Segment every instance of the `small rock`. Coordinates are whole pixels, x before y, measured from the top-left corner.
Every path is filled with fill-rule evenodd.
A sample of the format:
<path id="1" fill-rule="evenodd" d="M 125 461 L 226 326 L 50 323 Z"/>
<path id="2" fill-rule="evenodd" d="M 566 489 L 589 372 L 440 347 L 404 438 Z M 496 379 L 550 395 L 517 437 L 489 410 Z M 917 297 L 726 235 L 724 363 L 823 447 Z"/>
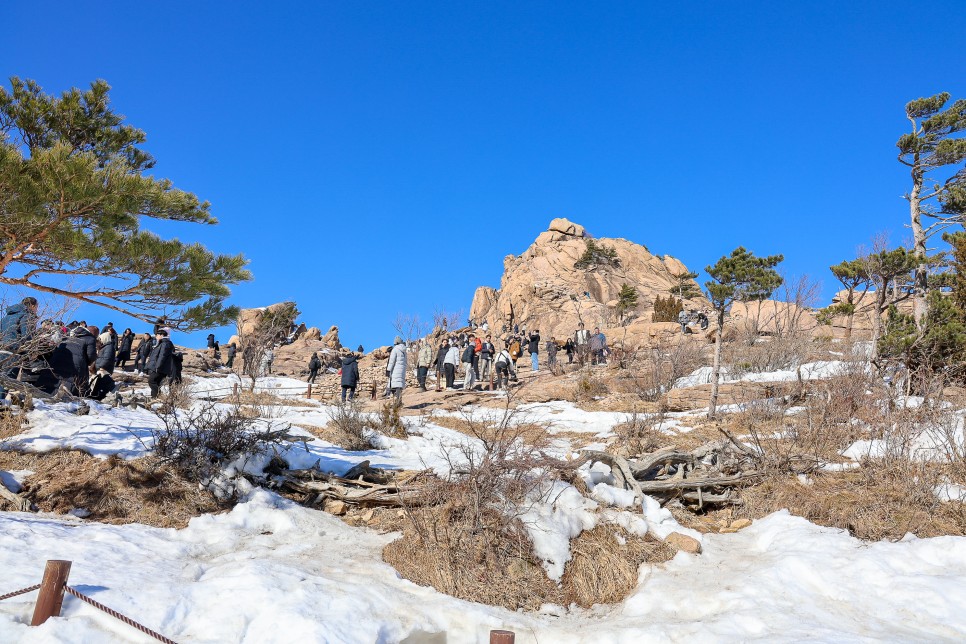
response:
<path id="1" fill-rule="evenodd" d="M 702 551 L 701 543 L 695 538 L 677 532 L 673 532 L 666 537 L 664 541 L 669 545 L 679 551 L 683 551 L 692 554 L 700 554 Z"/>
<path id="2" fill-rule="evenodd" d="M 347 512 L 348 508 L 347 504 L 341 501 L 335 500 L 326 500 L 323 507 L 324 511 L 334 515 L 340 516 L 345 514 Z"/>
<path id="3" fill-rule="evenodd" d="M 741 530 L 752 525 L 752 521 L 746 518 L 738 519 L 731 523 L 730 527 L 736 530 Z"/>
<path id="4" fill-rule="evenodd" d="M 719 533 L 726 534 L 734 533 L 738 532 L 738 528 L 728 527 L 724 527 L 719 530 Z"/>

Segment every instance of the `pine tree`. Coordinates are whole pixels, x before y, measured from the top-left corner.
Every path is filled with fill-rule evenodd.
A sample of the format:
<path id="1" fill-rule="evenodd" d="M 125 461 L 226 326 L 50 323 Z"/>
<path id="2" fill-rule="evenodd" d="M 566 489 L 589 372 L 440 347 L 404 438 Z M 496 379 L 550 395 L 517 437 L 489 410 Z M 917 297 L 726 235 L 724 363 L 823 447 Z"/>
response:
<path id="1" fill-rule="evenodd" d="M 673 296 L 669 296 L 666 300 L 659 295 L 655 298 L 654 305 L 654 309 L 652 315 L 652 322 L 677 322 L 678 315 L 683 309 L 683 304 L 680 300 L 676 300 Z"/>
<path id="2" fill-rule="evenodd" d="M 636 288 L 624 282 L 618 294 L 616 310 L 621 321 L 623 322 L 625 314 L 637 307 L 639 296 Z"/>
<path id="3" fill-rule="evenodd" d="M 57 97 L 45 94 L 36 82 L 12 78 L 10 92 L 0 86 L 0 216 L 0 283 L 95 304 L 151 322 L 161 311 L 170 323 L 186 330 L 219 325 L 235 319 L 238 310 L 224 305 L 230 286 L 252 278 L 241 255 L 216 255 L 201 245 L 163 238 L 140 228 L 144 218 L 215 225 L 209 204 L 163 180 L 145 174 L 154 164 L 154 158 L 138 146 L 146 140 L 144 132 L 128 125 L 109 107 L 109 85 L 98 79 L 85 91 L 74 88 Z"/>
<path id="4" fill-rule="evenodd" d="M 850 338 L 852 334 L 853 321 L 856 308 L 855 299 L 856 291 L 862 289 L 859 299 L 863 298 L 868 291 L 872 283 L 865 263 L 862 258 L 851 260 L 846 260 L 830 267 L 831 271 L 843 286 L 847 294 L 845 301 L 827 307 L 819 312 L 819 318 L 824 321 L 828 321 L 836 315 L 848 315 L 846 333 L 846 338 Z"/>
<path id="5" fill-rule="evenodd" d="M 700 289 L 694 280 L 698 277 L 698 272 L 687 272 L 677 277 L 678 283 L 673 290 L 680 299 L 690 299 L 701 295 Z"/>
<path id="6" fill-rule="evenodd" d="M 906 117 L 912 123 L 912 131 L 900 137 L 897 143 L 900 162 L 910 168 L 913 189 L 904 197 L 909 201 L 914 244 L 912 252 L 917 261 L 913 285 L 914 315 L 917 324 L 921 329 L 926 312 L 929 263 L 927 242 L 936 233 L 954 223 L 962 223 L 966 207 L 966 167 L 945 177 L 934 178 L 931 173 L 962 163 L 966 158 L 966 139 L 953 136 L 966 130 L 966 99 L 957 100 L 948 109 L 943 109 L 951 97 L 947 92 L 933 96 L 912 101 L 905 106 Z M 923 217 L 935 220 L 927 226 L 923 222 Z"/>
<path id="7" fill-rule="evenodd" d="M 734 301 L 751 301 L 767 299 L 781 284 L 783 280 L 773 268 L 783 260 L 783 255 L 757 257 L 742 247 L 738 247 L 728 256 L 721 257 L 714 266 L 708 266 L 705 270 L 712 279 L 705 284 L 708 297 L 717 315 L 717 328 L 715 334 L 715 347 L 712 377 L 712 389 L 709 404 L 708 419 L 714 418 L 717 403 L 719 386 L 722 339 L 725 314 Z"/>

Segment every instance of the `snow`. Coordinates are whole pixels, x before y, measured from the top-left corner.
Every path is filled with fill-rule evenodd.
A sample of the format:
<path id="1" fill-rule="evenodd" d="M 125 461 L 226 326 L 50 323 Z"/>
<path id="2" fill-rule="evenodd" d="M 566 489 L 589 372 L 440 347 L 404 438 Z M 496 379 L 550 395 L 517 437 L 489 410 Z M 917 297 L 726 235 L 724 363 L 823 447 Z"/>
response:
<path id="1" fill-rule="evenodd" d="M 82 592 L 180 642 L 397 642 L 412 634 L 444 634 L 448 642 L 486 642 L 490 628 L 515 630 L 518 643 L 544 642 L 737 641 L 961 641 L 966 633 L 966 614 L 960 607 L 966 592 L 966 539 L 946 537 L 866 544 L 841 531 L 822 528 L 780 511 L 733 535 L 706 535 L 702 556 L 680 554 L 668 564 L 643 567 L 639 586 L 624 603 L 595 609 L 526 614 L 461 601 L 403 580 L 379 558 L 382 547 L 397 535 L 379 535 L 259 490 L 229 513 L 199 517 L 183 530 L 111 525 L 17 513 L 0 513 L 0 568 L 5 592 L 38 582 L 44 559 L 62 558 L 73 561 L 69 583 Z M 35 629 L 28 626 L 35 595 L 26 595 L 0 602 L 0 642 L 151 642 L 148 638 L 68 595 L 61 616 Z"/>
<path id="2" fill-rule="evenodd" d="M 793 369 L 745 373 L 736 378 L 729 376 L 727 369 L 722 368 L 720 382 L 758 382 L 762 383 L 798 381 L 800 371 L 802 380 L 827 379 L 845 372 L 851 365 L 847 362 L 835 360 L 831 361 L 819 361 L 802 364 L 798 369 Z M 704 366 L 697 369 L 689 375 L 678 379 L 674 384 L 673 388 L 687 388 L 710 383 L 713 372 L 712 367 Z"/>
<path id="3" fill-rule="evenodd" d="M 75 508 L 70 516 L 0 511 L 0 594 L 39 582 L 44 559 L 71 559 L 71 586 L 180 642 L 393 642 L 439 634 L 449 642 L 487 642 L 490 628 L 515 630 L 518 642 L 765 641 L 963 641 L 966 637 L 966 538 L 948 537 L 869 543 L 779 511 L 734 534 L 700 534 L 679 525 L 668 510 L 648 496 L 635 508 L 633 494 L 616 486 L 609 468 L 599 463 L 578 470 L 591 493 L 586 498 L 573 486 L 557 480 L 520 512 L 549 577 L 559 580 L 571 555 L 571 539 L 602 522 L 622 526 L 633 534 L 682 532 L 702 541 L 703 555 L 678 554 L 670 563 L 641 567 L 638 586 L 623 603 L 586 610 L 548 606 L 537 613 L 517 612 L 461 601 L 403 579 L 381 559 L 382 547 L 399 536 L 350 526 L 336 517 L 304 507 L 257 487 L 238 487 L 247 496 L 228 513 L 198 516 L 183 530 L 153 528 L 137 524 L 118 526 L 85 521 L 85 508 Z M 75 447 L 102 458 L 115 453 L 130 459 L 146 455 L 158 418 L 148 410 L 107 407 L 91 401 L 89 415 L 74 416 L 75 404 L 37 401 L 22 434 L 0 441 L 0 447 L 36 451 Z M 279 450 L 292 467 L 318 467 L 339 474 L 365 459 L 377 467 L 447 471 L 468 453 L 480 449 L 478 441 L 423 418 L 406 418 L 408 437 L 374 436 L 374 449 L 351 453 L 293 425 L 291 433 L 306 439 Z M 68 595 L 61 616 L 29 628 L 35 593 L 0 601 L 0 642 L 151 642 L 147 637 Z M 521 419 L 548 424 L 552 430 L 607 435 L 626 414 L 582 411 L 567 401 L 526 405 Z M 944 427 L 924 426 L 913 445 L 923 457 L 940 458 L 943 439 L 963 441 L 962 415 Z M 274 407 L 271 420 L 320 427 L 328 424 L 331 406 Z M 264 453 L 237 460 L 223 473 L 259 472 L 270 456 Z M 230 378 L 210 378 L 191 382 L 196 394 L 216 397 Z M 859 441 L 843 453 L 855 460 L 887 448 L 881 441 Z M 685 432 L 687 419 L 701 412 L 667 414 L 661 430 Z M 935 490 L 939 499 L 963 499 L 966 486 L 950 481 Z M 281 392 L 302 382 L 274 377 L 259 383 L 259 389 Z M 0 483 L 14 490 L 30 472 L 0 472 Z M 472 413 L 502 414 L 502 410 L 475 408 Z"/>
<path id="4" fill-rule="evenodd" d="M 19 493 L 22 488 L 24 480 L 34 472 L 30 470 L 18 470 L 6 471 L 0 470 L 0 484 L 13 493 Z"/>

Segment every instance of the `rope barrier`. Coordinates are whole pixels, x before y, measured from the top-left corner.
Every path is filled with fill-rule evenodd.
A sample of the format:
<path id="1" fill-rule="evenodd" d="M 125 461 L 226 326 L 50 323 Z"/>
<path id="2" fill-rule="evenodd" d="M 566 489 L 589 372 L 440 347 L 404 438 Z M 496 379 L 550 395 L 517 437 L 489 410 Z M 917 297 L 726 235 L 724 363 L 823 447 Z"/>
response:
<path id="1" fill-rule="evenodd" d="M 32 586 L 9 593 L 0 596 L 0 601 L 33 591 L 38 589 L 41 587 L 40 583 Z"/>
<path id="2" fill-rule="evenodd" d="M 176 642 L 152 630 L 141 624 L 83 594 L 69 586 L 64 586 L 66 592 L 121 621 L 154 638 L 166 644 L 177 644 Z"/>

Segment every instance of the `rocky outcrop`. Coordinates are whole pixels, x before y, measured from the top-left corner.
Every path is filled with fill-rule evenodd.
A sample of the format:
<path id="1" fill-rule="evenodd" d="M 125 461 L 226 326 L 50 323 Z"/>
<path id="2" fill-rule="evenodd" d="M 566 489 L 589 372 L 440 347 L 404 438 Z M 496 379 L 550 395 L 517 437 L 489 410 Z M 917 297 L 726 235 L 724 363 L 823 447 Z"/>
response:
<path id="1" fill-rule="evenodd" d="M 769 300 L 745 302 L 739 301 L 733 303 L 730 311 L 729 324 L 740 331 L 758 335 L 784 335 L 792 333 L 811 333 L 818 324 L 812 310 L 792 303 Z"/>
<path id="2" fill-rule="evenodd" d="M 337 326 L 333 325 L 321 340 L 325 345 L 326 348 L 337 350 L 342 347 L 339 337 L 339 330 Z"/>
<path id="3" fill-rule="evenodd" d="M 504 272 L 499 290 L 483 285 L 476 290 L 470 310 L 470 319 L 479 324 L 486 320 L 495 335 L 518 324 L 530 330 L 539 329 L 543 337 L 565 338 L 572 335 L 581 321 L 589 331 L 596 326 L 613 329 L 621 326 L 615 308 L 622 285 L 627 283 L 638 291 L 638 306 L 628 314 L 624 322 L 628 330 L 624 341 L 635 346 L 646 344 L 664 333 L 673 333 L 676 326 L 649 328 L 654 300 L 658 295 L 666 298 L 680 283 L 679 277 L 688 272 L 685 265 L 674 257 L 652 255 L 645 246 L 623 239 L 595 239 L 595 243 L 614 249 L 618 261 L 614 265 L 600 264 L 584 269 L 576 269 L 575 265 L 587 249 L 588 234 L 583 227 L 565 219 L 556 219 L 521 256 L 507 256 L 504 260 Z M 707 307 L 707 301 L 700 297 L 689 301 L 689 307 Z M 613 342 L 613 332 L 608 338 Z"/>
<path id="4" fill-rule="evenodd" d="M 265 307 L 247 309 L 241 309 L 237 321 L 238 335 L 243 338 L 248 335 L 254 332 L 263 316 L 268 312 L 276 311 L 294 304 L 290 302 L 281 302 Z"/>

